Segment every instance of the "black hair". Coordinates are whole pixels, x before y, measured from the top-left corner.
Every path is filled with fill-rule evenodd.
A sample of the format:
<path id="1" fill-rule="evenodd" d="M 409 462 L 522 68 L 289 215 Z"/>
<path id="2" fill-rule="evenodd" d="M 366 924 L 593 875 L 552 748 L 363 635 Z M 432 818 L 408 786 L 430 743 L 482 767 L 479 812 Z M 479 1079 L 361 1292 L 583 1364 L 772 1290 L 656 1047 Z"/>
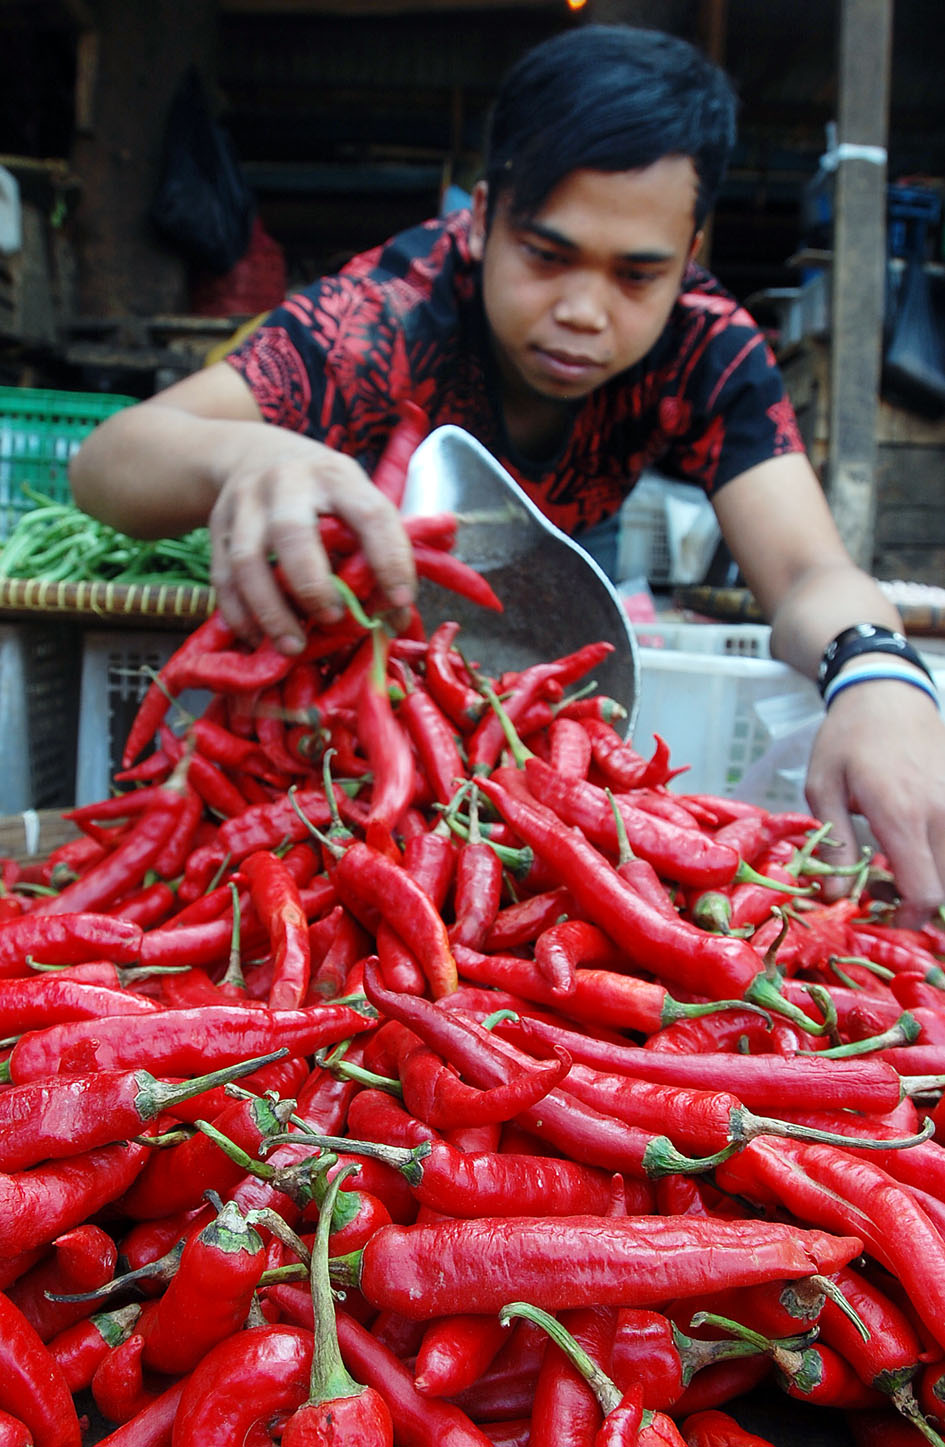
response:
<path id="1" fill-rule="evenodd" d="M 557 34 L 525 54 L 507 73 L 491 116 L 486 152 L 485 178 L 488 184 L 488 210 L 490 219 L 500 194 L 507 195 L 513 218 L 534 215 L 560 180 L 579 168 L 608 172 L 642 169 L 671 154 L 691 157 L 699 180 L 694 224 L 698 230 L 715 200 L 735 138 L 735 94 L 726 74 L 686 40 L 655 30 L 617 25 L 591 24 Z"/>

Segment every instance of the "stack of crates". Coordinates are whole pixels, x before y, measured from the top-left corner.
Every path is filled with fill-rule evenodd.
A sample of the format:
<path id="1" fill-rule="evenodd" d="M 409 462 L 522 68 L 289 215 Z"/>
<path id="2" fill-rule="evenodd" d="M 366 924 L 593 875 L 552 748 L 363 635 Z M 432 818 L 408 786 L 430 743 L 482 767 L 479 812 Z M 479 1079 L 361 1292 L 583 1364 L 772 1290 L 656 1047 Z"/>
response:
<path id="1" fill-rule="evenodd" d="M 0 625 L 0 814 L 13 814 L 32 808 L 59 808 L 74 803 L 76 763 L 75 756 L 79 702 L 79 640 L 76 625 L 52 619 L 23 624 L 18 622 Z M 37 505 L 25 488 L 59 502 L 69 501 L 68 462 L 84 437 L 103 419 L 136 399 L 125 396 L 0 387 L 0 545 L 7 539 L 21 516 Z"/>

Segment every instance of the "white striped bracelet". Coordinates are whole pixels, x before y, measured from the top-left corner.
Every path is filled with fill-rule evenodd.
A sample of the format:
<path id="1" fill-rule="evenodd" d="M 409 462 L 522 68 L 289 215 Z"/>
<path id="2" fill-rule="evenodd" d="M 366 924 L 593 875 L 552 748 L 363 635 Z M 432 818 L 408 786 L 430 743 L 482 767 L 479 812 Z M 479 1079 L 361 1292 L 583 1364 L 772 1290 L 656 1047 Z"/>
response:
<path id="1" fill-rule="evenodd" d="M 824 690 L 823 696 L 825 708 L 828 708 L 833 701 L 842 691 L 859 683 L 878 681 L 899 681 L 920 689 L 938 706 L 939 702 L 938 693 L 931 679 L 913 670 L 907 666 L 897 667 L 894 660 L 887 658 L 883 662 L 857 668 L 841 674 L 833 679 Z"/>

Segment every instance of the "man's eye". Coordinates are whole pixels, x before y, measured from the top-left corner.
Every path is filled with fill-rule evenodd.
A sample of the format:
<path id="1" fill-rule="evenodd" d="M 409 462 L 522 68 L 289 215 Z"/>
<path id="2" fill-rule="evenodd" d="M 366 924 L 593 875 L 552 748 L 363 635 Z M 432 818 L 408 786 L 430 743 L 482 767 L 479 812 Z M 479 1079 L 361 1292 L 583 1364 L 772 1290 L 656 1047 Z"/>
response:
<path id="1" fill-rule="evenodd" d="M 563 259 L 559 252 L 532 242 L 527 241 L 523 244 L 526 252 L 531 258 L 545 265 L 561 264 Z"/>
<path id="2" fill-rule="evenodd" d="M 647 285 L 656 279 L 654 273 L 636 270 L 629 270 L 620 273 L 619 278 L 624 285 L 635 286 Z"/>

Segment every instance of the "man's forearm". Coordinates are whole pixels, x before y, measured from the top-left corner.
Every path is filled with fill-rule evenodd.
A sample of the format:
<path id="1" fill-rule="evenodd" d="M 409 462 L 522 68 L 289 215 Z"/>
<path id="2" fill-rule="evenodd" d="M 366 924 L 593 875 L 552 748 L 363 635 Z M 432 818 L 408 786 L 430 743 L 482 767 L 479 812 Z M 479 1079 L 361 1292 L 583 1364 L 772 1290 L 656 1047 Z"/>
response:
<path id="1" fill-rule="evenodd" d="M 88 436 L 70 464 L 70 480 L 74 498 L 80 507 L 111 525 L 134 536 L 155 537 L 179 534 L 206 523 L 225 473 L 225 458 L 238 448 L 240 431 L 264 424 L 203 418 L 163 405 L 147 404 L 116 413 Z"/>
<path id="2" fill-rule="evenodd" d="M 872 623 L 900 631 L 903 623 L 897 611 L 871 577 L 852 565 L 839 562 L 810 569 L 801 576 L 780 601 L 772 617 L 771 651 L 773 656 L 789 664 L 808 678 L 814 679 L 825 646 L 845 628 L 858 623 Z"/>

